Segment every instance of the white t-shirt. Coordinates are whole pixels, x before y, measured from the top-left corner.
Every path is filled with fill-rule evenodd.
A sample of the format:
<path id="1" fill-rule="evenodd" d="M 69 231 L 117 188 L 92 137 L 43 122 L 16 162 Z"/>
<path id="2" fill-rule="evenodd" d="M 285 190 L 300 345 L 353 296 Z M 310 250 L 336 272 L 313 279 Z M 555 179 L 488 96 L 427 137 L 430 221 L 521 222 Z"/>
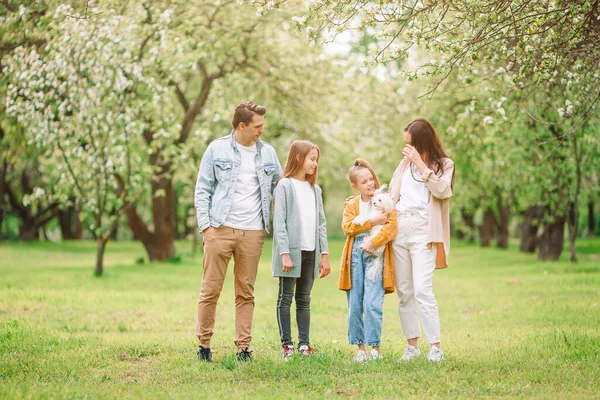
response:
<path id="1" fill-rule="evenodd" d="M 296 194 L 296 198 L 298 209 L 300 214 L 301 234 L 301 250 L 310 251 L 314 251 L 316 247 L 316 201 L 314 191 L 312 185 L 307 181 L 301 181 L 291 178 Z M 294 232 L 288 232 L 288 234 L 294 234 Z"/>
<path id="2" fill-rule="evenodd" d="M 424 183 L 418 170 L 412 163 L 405 169 L 402 180 L 400 195 L 400 201 L 397 203 L 396 208 L 399 214 L 409 211 L 409 210 L 418 212 L 424 219 L 428 220 L 429 212 L 429 190 L 426 184 Z"/>
<path id="3" fill-rule="evenodd" d="M 263 230 L 261 195 L 259 182 L 255 164 L 255 158 L 257 154 L 257 149 L 256 144 L 248 147 L 236 143 L 237 147 L 241 154 L 241 165 L 235 191 L 231 199 L 230 209 L 224 222 L 224 225 L 235 229 L 252 230 Z"/>
<path id="4" fill-rule="evenodd" d="M 362 195 L 359 201 L 359 216 L 367 216 L 371 211 L 372 204 L 371 201 L 367 202 L 362 201 Z M 355 237 L 368 236 L 370 232 L 369 230 L 365 230 L 355 235 Z"/>

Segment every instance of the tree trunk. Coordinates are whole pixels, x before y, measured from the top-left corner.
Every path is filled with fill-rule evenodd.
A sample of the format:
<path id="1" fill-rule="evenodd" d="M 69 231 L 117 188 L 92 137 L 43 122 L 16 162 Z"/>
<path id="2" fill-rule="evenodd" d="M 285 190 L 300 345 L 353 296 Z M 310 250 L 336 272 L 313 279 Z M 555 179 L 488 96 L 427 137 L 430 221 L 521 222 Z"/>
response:
<path id="1" fill-rule="evenodd" d="M 35 240 L 39 239 L 39 228 L 43 227 L 58 214 L 58 204 L 52 204 L 34 215 L 29 207 L 20 206 L 20 209 L 18 209 L 17 214 L 21 219 L 21 223 L 19 228 L 20 232 L 20 240 L 27 241 Z"/>
<path id="2" fill-rule="evenodd" d="M 114 229 L 111 232 L 110 236 L 110 240 L 117 241 L 118 239 L 118 224 L 116 224 Z"/>
<path id="3" fill-rule="evenodd" d="M 166 260 L 175 254 L 175 228 L 176 224 L 175 199 L 172 178 L 172 164 L 162 157 L 160 145 L 156 149 L 154 131 L 146 130 L 143 135 L 147 145 L 152 149 L 150 159 L 150 163 L 157 175 L 152 178 L 152 216 L 154 231 L 150 231 L 138 214 L 134 206 L 130 206 L 126 212 L 128 219 L 128 223 L 134 236 L 142 241 L 148 253 L 150 261 Z M 202 112 L 209 96 L 213 83 L 228 73 L 229 63 L 221 66 L 217 72 L 209 75 L 202 60 L 198 60 L 196 64 L 202 75 L 202 81 L 200 91 L 193 102 L 188 102 L 184 94 L 176 84 L 173 85 L 179 102 L 185 111 L 179 137 L 176 142 L 177 146 L 186 143 L 191 133 L 195 120 Z M 248 61 L 247 54 L 245 59 L 235 65 L 239 67 Z"/>
<path id="4" fill-rule="evenodd" d="M 50 241 L 50 237 L 48 235 L 47 228 L 46 230 L 46 225 L 45 225 L 41 227 L 44 240 L 49 241 Z"/>
<path id="5" fill-rule="evenodd" d="M 174 244 L 169 245 L 168 243 L 160 242 L 161 243 L 152 242 L 148 244 L 149 245 L 144 244 L 147 250 L 148 255 L 150 261 L 164 261 L 169 259 L 174 253 Z"/>
<path id="6" fill-rule="evenodd" d="M 568 215 L 567 222 L 569 230 L 568 238 L 569 240 L 570 256 L 570 260 L 572 263 L 576 263 L 577 259 L 575 243 L 577 233 L 578 217 L 577 207 L 576 203 L 572 202 L 569 205 Z"/>
<path id="7" fill-rule="evenodd" d="M 30 206 L 26 206 L 18 200 L 19 196 L 15 194 L 9 185 L 5 185 L 3 189 L 7 197 L 15 215 L 19 217 L 21 221 L 19 229 L 19 236 L 21 241 L 29 241 L 39 239 L 39 228 L 45 225 L 57 215 L 59 211 L 57 203 L 52 203 L 42 208 L 38 209 L 35 213 Z M 24 193 L 32 193 L 28 184 L 29 178 L 24 171 L 21 176 L 21 180 Z"/>
<path id="8" fill-rule="evenodd" d="M 543 217 L 544 212 L 544 208 L 540 206 L 530 206 L 524 213 L 524 220 L 521 227 L 521 237 L 520 252 L 534 253 L 537 246 L 537 235 L 541 218 Z"/>
<path id="9" fill-rule="evenodd" d="M 71 207 L 67 208 L 69 209 L 64 210 L 60 210 L 58 218 L 63 240 L 70 240 L 74 238 L 74 233 L 72 227 L 72 218 Z"/>
<path id="10" fill-rule="evenodd" d="M 59 211 L 59 223 L 62 234 L 63 240 L 82 240 L 83 234 L 82 225 L 78 213 L 72 205 L 68 209 Z"/>
<path id="11" fill-rule="evenodd" d="M 543 260 L 557 260 L 560 256 L 563 250 L 565 218 L 564 216 L 558 217 L 554 216 L 554 222 L 544 224 L 544 232 L 540 235 L 538 244 L 539 250 L 538 259 Z"/>
<path id="12" fill-rule="evenodd" d="M 573 153 L 576 164 L 575 189 L 573 194 L 573 198 L 569 202 L 567 214 L 567 221 L 569 229 L 569 235 L 568 235 L 570 251 L 570 259 L 571 263 L 576 263 L 577 261 L 575 242 L 576 240 L 578 228 L 578 216 L 579 194 L 581 189 L 582 173 L 581 168 L 582 158 L 581 149 L 577 142 L 577 135 L 573 133 L 571 141 Z M 582 134 L 583 132 L 583 126 L 582 128 Z"/>
<path id="13" fill-rule="evenodd" d="M 184 238 L 190 237 L 189 236 L 189 235 L 193 235 L 196 230 L 197 232 L 197 225 L 195 224 L 189 225 L 190 211 L 191 210 L 195 211 L 195 207 L 191 207 L 185 210 L 185 216 L 183 220 L 184 234 Z"/>
<path id="14" fill-rule="evenodd" d="M 147 248 L 149 249 L 149 257 L 150 261 L 161 261 L 169 259 L 175 252 L 175 234 L 174 230 L 175 222 L 175 217 L 174 208 L 175 198 L 174 191 L 171 179 L 164 178 L 153 181 L 153 194 L 160 190 L 164 190 L 164 196 L 153 196 L 153 212 L 154 232 L 153 239 Z"/>
<path id="15" fill-rule="evenodd" d="M 594 201 L 590 200 L 588 204 L 588 226 L 589 234 L 592 238 L 597 236 L 597 227 L 595 214 L 594 205 Z"/>
<path id="16" fill-rule="evenodd" d="M 105 237 L 101 236 L 103 237 L 98 237 L 96 241 L 97 243 L 97 253 L 95 271 L 95 275 L 100 277 L 103 273 L 103 259 L 106 246 L 106 245 L 108 241 L 108 237 L 109 236 Z"/>
<path id="17" fill-rule="evenodd" d="M 75 217 L 75 235 L 74 239 L 77 240 L 82 240 L 83 238 L 83 223 L 82 223 L 80 218 L 79 217 L 79 212 L 76 212 Z"/>
<path id="18" fill-rule="evenodd" d="M 8 184 L 6 180 L 6 176 L 8 167 L 7 161 L 4 159 L 0 165 L 0 229 L 3 223 L 5 212 L 5 205 L 4 201 L 6 192 L 6 188 Z M 0 140 L 3 139 L 4 135 L 3 131 L 0 126 Z"/>
<path id="19" fill-rule="evenodd" d="M 509 244 L 509 231 L 510 213 L 511 205 L 504 205 L 501 199 L 499 199 L 498 204 L 500 216 L 497 227 L 498 231 L 496 243 L 496 247 L 499 248 L 507 249 Z"/>
<path id="20" fill-rule="evenodd" d="M 22 219 L 21 224 L 19 227 L 19 239 L 22 241 L 33 241 L 39 239 L 39 230 L 40 226 L 34 218 L 28 218 L 26 219 Z"/>
<path id="21" fill-rule="evenodd" d="M 174 217 L 174 209 L 173 204 L 174 200 L 172 182 L 169 178 L 161 178 L 152 182 L 152 207 L 154 231 L 150 231 L 147 226 L 138 214 L 135 206 L 131 205 L 125 211 L 128 224 L 135 238 L 138 238 L 143 244 L 147 252 L 150 261 L 162 261 L 167 260 L 175 254 Z M 160 197 L 155 195 L 159 190 L 163 193 Z"/>
<path id="22" fill-rule="evenodd" d="M 481 243 L 482 247 L 489 247 L 494 236 L 495 232 L 496 225 L 495 216 L 493 211 L 489 206 L 484 213 L 484 217 L 483 224 L 480 229 L 480 235 Z"/>
<path id="23" fill-rule="evenodd" d="M 474 237 L 473 233 L 475 230 L 474 218 L 473 214 L 462 209 L 461 211 L 461 215 L 463 223 L 469 229 L 465 231 L 461 230 L 457 232 L 457 237 L 462 240 L 466 240 L 470 242 L 474 242 Z"/>
<path id="24" fill-rule="evenodd" d="M 185 222 L 186 216 L 184 215 L 181 219 L 178 212 L 179 210 L 179 204 L 178 200 L 179 198 L 179 194 L 177 190 L 173 190 L 173 207 L 174 219 L 173 217 L 174 223 L 174 239 L 181 239 L 185 238 Z M 181 229 L 183 226 L 183 230 Z"/>

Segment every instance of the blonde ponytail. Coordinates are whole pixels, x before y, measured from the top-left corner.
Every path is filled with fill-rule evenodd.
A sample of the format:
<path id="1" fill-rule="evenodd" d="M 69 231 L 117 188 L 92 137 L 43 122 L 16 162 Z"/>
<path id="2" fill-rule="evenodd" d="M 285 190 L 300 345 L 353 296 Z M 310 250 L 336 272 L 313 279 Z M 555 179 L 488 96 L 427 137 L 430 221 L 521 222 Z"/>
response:
<path id="1" fill-rule="evenodd" d="M 356 184 L 356 176 L 361 169 L 365 168 L 370 171 L 374 179 L 375 183 L 375 189 L 380 188 L 380 183 L 378 178 L 375 172 L 369 163 L 363 159 L 359 158 L 355 160 L 355 161 L 352 167 L 348 170 L 347 175 L 348 179 L 352 184 Z"/>

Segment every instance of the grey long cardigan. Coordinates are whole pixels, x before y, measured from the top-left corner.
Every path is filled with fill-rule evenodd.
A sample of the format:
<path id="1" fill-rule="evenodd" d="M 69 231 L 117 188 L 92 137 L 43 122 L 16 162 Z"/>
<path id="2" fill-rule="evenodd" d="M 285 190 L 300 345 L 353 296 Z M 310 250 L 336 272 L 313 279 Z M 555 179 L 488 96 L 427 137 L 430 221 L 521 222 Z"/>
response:
<path id="1" fill-rule="evenodd" d="M 284 277 L 301 278 L 301 224 L 296 192 L 291 178 L 283 178 L 277 185 L 274 192 L 273 237 L 272 268 L 273 277 Z M 318 185 L 313 185 L 313 191 L 315 195 L 316 217 L 316 228 L 314 277 L 317 278 L 320 261 L 320 255 L 328 252 L 328 246 L 326 228 L 326 221 L 322 198 L 322 191 Z M 290 252 L 293 267 L 290 272 L 282 272 L 281 253 Z"/>

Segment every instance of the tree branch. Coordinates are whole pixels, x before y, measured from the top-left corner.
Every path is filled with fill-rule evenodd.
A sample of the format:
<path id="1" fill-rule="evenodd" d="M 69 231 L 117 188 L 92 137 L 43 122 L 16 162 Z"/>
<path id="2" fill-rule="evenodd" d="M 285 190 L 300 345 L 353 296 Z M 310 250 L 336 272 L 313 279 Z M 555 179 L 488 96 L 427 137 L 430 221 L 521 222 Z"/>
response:
<path id="1" fill-rule="evenodd" d="M 58 215 L 59 211 L 58 204 L 54 203 L 53 206 L 54 206 L 50 211 L 52 212 L 45 218 L 41 219 L 38 223 L 39 226 L 42 227 Z M 41 218 L 43 214 L 39 213 L 41 214 L 37 214 L 35 218 Z"/>
<path id="2" fill-rule="evenodd" d="M 143 131 L 143 136 L 145 140 L 145 142 L 150 146 L 153 140 L 154 132 L 148 128 Z"/>
<path id="3" fill-rule="evenodd" d="M 177 82 L 171 81 L 168 83 L 175 88 L 175 91 L 178 99 L 184 110 L 185 111 L 187 112 L 190 106 L 183 92 L 180 88 Z"/>
<path id="4" fill-rule="evenodd" d="M 17 213 L 21 218 L 26 218 L 28 211 L 26 207 L 18 201 L 12 189 L 8 183 L 5 188 L 6 193 L 8 196 L 11 206 Z"/>

